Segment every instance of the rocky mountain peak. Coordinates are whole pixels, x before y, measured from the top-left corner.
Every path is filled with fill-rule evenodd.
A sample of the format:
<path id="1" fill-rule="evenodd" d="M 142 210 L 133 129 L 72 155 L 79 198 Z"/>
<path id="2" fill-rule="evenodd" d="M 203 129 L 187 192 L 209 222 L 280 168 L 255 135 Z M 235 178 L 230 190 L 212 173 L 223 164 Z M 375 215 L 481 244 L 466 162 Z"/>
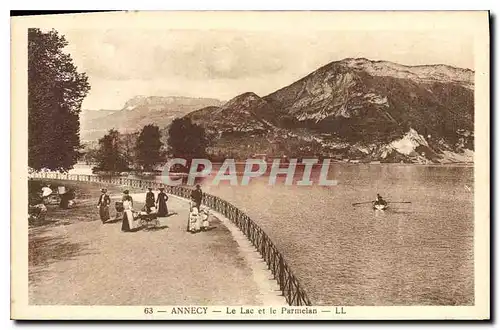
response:
<path id="1" fill-rule="evenodd" d="M 393 161 L 423 161 L 424 157 L 438 162 L 445 152 L 462 152 L 473 148 L 473 137 L 459 133 L 473 131 L 474 123 L 474 71 L 439 64 L 435 65 L 409 66 L 385 61 L 377 61 L 364 58 L 349 58 L 329 63 L 297 81 L 266 96 L 262 97 L 250 92 L 239 95 L 220 107 L 207 109 L 197 113 L 192 119 L 224 137 L 221 141 L 232 148 L 248 143 L 248 138 L 261 139 L 253 152 L 281 149 L 286 153 L 301 152 L 341 155 L 348 158 L 360 158 Z"/>
<path id="2" fill-rule="evenodd" d="M 409 66 L 386 61 L 377 61 L 364 58 L 347 58 L 340 61 L 331 63 L 328 65 L 340 65 L 346 68 L 350 68 L 359 71 L 363 71 L 373 76 L 385 76 L 404 79 L 410 79 L 417 82 L 441 82 L 456 83 L 468 88 L 472 88 L 474 83 L 474 71 L 468 69 L 458 68 L 442 64 Z"/>
<path id="3" fill-rule="evenodd" d="M 228 101 L 223 107 L 225 109 L 234 108 L 235 106 L 240 107 L 249 107 L 250 105 L 254 105 L 255 102 L 262 102 L 263 100 L 256 94 L 252 92 L 248 92 L 241 94 Z"/>

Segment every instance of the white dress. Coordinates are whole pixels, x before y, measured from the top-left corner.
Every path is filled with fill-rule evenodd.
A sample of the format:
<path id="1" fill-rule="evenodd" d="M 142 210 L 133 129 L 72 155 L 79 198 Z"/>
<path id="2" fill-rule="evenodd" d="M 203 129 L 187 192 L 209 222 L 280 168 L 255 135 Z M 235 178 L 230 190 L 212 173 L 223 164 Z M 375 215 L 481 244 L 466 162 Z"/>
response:
<path id="1" fill-rule="evenodd" d="M 43 187 L 42 190 L 42 197 L 47 197 L 52 194 L 52 189 L 51 189 L 48 187 Z"/>
<path id="2" fill-rule="evenodd" d="M 129 201 L 123 201 L 124 215 L 123 219 L 124 223 L 126 220 L 128 225 L 128 230 L 130 230 L 134 229 L 134 221 L 131 202 Z M 122 224 L 122 230 L 126 228 L 127 227 L 125 223 L 123 226 Z"/>
<path id="3" fill-rule="evenodd" d="M 208 211 L 204 209 L 203 208 L 199 214 L 199 215 L 201 222 L 201 228 L 206 229 L 209 227 L 209 219 L 208 221 L 209 216 Z"/>
<path id="4" fill-rule="evenodd" d="M 193 207 L 190 213 L 189 220 L 190 220 L 189 227 L 189 231 L 194 232 L 199 231 L 200 229 L 200 215 L 197 208 L 195 207 Z"/>

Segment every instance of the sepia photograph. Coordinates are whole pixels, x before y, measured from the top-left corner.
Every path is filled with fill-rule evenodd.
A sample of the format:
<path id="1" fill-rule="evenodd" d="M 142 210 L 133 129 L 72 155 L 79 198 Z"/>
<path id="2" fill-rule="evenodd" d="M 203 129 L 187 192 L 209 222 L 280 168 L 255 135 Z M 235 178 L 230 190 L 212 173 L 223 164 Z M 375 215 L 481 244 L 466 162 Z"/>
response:
<path id="1" fill-rule="evenodd" d="M 454 12 L 116 12 L 12 17 L 12 193 L 14 197 L 11 219 L 12 273 L 11 314 L 13 319 L 323 319 L 489 319 L 489 12 Z"/>

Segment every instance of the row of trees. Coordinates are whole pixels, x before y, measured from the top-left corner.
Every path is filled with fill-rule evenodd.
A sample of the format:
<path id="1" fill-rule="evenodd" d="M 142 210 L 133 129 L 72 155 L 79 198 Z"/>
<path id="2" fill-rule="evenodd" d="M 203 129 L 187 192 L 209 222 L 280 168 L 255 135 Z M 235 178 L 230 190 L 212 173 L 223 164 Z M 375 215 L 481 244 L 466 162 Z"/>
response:
<path id="1" fill-rule="evenodd" d="M 98 163 L 96 170 L 100 171 L 117 172 L 129 171 L 132 167 L 136 170 L 146 171 L 149 172 L 154 170 L 156 166 L 166 163 L 168 157 L 177 158 L 183 158 L 189 161 L 194 158 L 206 157 L 206 149 L 208 145 L 208 141 L 204 129 L 200 126 L 193 123 L 187 118 L 178 118 L 173 121 L 168 130 L 168 139 L 166 149 L 161 140 L 161 133 L 159 127 L 154 125 L 147 125 L 137 134 L 121 134 L 116 130 L 112 129 L 102 138 L 99 141 L 97 149 L 91 149 L 87 151 L 86 159 Z"/>

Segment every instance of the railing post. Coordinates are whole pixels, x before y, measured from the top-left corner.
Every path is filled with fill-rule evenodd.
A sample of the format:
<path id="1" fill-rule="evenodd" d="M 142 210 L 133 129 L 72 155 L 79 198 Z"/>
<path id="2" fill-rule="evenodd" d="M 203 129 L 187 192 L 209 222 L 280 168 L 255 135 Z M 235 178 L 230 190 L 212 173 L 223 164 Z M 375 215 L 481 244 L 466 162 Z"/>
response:
<path id="1" fill-rule="evenodd" d="M 285 295 L 284 288 L 284 263 L 283 258 L 280 253 L 279 258 L 279 283 L 280 289 Z"/>

